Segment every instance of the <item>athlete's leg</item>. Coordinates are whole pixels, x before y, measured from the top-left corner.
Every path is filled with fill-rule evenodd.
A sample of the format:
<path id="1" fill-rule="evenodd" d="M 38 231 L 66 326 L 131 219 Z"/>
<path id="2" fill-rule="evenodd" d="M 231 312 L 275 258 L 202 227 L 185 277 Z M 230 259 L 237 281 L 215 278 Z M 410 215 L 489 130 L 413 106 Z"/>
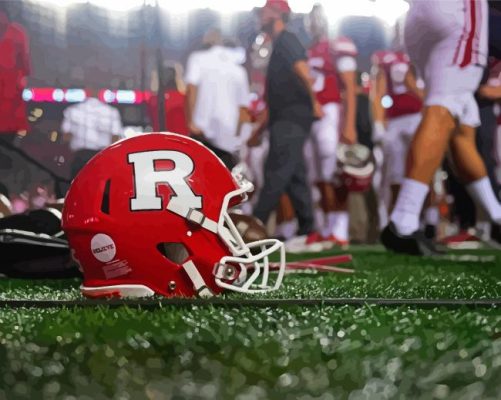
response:
<path id="1" fill-rule="evenodd" d="M 455 169 L 460 180 L 466 184 L 466 188 L 469 193 L 475 202 L 483 208 L 494 223 L 501 223 L 501 206 L 498 201 L 488 177 L 485 165 L 477 149 L 475 138 L 475 130 L 472 126 L 461 125 L 457 132 L 452 137 L 450 143 L 451 155 L 454 161 Z"/>

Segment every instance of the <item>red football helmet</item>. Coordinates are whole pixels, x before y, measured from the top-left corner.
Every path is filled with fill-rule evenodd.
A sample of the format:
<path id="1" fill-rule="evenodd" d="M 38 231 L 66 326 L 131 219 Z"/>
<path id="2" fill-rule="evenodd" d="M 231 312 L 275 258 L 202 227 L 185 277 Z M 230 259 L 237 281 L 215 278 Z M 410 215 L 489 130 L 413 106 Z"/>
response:
<path id="1" fill-rule="evenodd" d="M 368 190 L 371 185 L 373 175 L 375 170 L 375 166 L 372 154 L 369 148 L 363 145 L 359 144 L 348 145 L 344 144 L 340 144 L 337 150 L 338 170 L 336 180 L 342 185 L 346 187 L 349 192 L 363 192 Z"/>
<path id="2" fill-rule="evenodd" d="M 158 294 L 166 296 L 211 296 L 227 289 L 244 293 L 256 293 L 277 289 L 282 282 L 285 266 L 285 252 L 281 241 L 269 239 L 245 243 L 228 214 L 228 209 L 246 200 L 248 192 L 253 189 L 252 184 L 240 176 L 234 176 L 213 153 L 200 143 L 185 136 L 169 133 L 153 133 L 122 140 L 102 151 L 87 164 L 73 181 L 65 201 L 62 223 L 75 259 L 81 266 L 84 277 L 81 293 L 90 297 L 134 297 Z M 280 268 L 273 284 L 268 283 L 270 279 L 268 256 L 276 251 L 280 254 Z"/>

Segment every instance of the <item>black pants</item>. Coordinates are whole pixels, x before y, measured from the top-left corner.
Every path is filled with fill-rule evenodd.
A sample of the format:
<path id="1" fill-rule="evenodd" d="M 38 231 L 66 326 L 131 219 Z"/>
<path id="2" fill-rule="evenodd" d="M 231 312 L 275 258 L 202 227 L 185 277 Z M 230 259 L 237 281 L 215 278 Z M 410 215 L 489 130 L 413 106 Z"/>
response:
<path id="1" fill-rule="evenodd" d="M 284 192 L 288 194 L 294 208 L 298 221 L 300 235 L 312 233 L 314 223 L 312 202 L 310 190 L 308 185 L 303 153 L 304 144 L 309 134 L 309 129 L 289 121 L 281 120 L 273 123 L 270 128 L 270 140 L 269 153 L 265 164 L 264 175 L 264 185 L 254 211 L 254 215 L 262 221 L 266 223 L 272 211 L 277 207 L 280 197 Z"/>
<path id="2" fill-rule="evenodd" d="M 71 179 L 73 180 L 90 159 L 100 152 L 97 150 L 82 149 L 77 151 L 76 150 L 71 166 Z"/>
<path id="3" fill-rule="evenodd" d="M 234 156 L 230 153 L 226 151 L 211 145 L 210 143 L 204 142 L 205 145 L 216 154 L 230 171 L 236 166 L 236 160 Z"/>
<path id="4" fill-rule="evenodd" d="M 214 146 L 205 139 L 205 137 L 196 135 L 191 135 L 190 137 L 202 143 L 217 155 L 225 165 L 230 171 L 235 167 L 237 163 L 235 157 L 230 153 Z"/>
<path id="5" fill-rule="evenodd" d="M 454 202 L 451 210 L 453 218 L 458 224 L 461 230 L 466 230 L 474 226 L 476 221 L 476 209 L 473 201 L 465 189 L 464 184 L 457 179 L 448 161 L 444 164 L 444 168 L 447 173 L 447 177 L 446 186 L 447 192 L 453 196 Z"/>

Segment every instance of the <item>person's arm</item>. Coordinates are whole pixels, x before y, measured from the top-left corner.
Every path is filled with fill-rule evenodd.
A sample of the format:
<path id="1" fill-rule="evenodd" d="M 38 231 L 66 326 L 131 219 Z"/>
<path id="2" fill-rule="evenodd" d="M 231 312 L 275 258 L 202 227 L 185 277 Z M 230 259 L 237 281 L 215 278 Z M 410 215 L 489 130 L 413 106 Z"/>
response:
<path id="1" fill-rule="evenodd" d="M 251 117 L 250 112 L 247 106 L 240 106 L 239 113 L 239 121 L 241 124 L 244 123 L 250 123 L 251 121 Z"/>
<path id="2" fill-rule="evenodd" d="M 372 83 L 370 91 L 371 108 L 373 124 L 373 141 L 376 143 L 381 141 L 384 135 L 385 127 L 385 111 L 382 103 L 382 99 L 387 90 L 387 84 L 384 72 L 381 68 L 374 66 L 372 72 Z"/>
<path id="3" fill-rule="evenodd" d="M 493 85 L 486 84 L 479 87 L 478 94 L 482 97 L 491 100 L 495 101 L 496 100 L 500 100 L 501 98 L 501 85 L 491 86 Z"/>
<path id="4" fill-rule="evenodd" d="M 193 120 L 193 116 L 196 103 L 197 99 L 197 86 L 192 84 L 188 84 L 186 88 L 186 105 L 185 109 L 186 113 L 186 120 L 188 128 L 191 134 L 196 136 L 200 136 L 204 134 L 201 129 L 197 127 Z"/>
<path id="5" fill-rule="evenodd" d="M 30 49 L 29 38 L 24 28 L 16 23 L 14 24 L 16 33 L 15 43 L 16 53 L 16 65 L 19 70 L 22 71 L 23 78 L 27 77 L 31 72 Z"/>
<path id="6" fill-rule="evenodd" d="M 341 85 L 342 91 L 343 112 L 344 116 L 343 121 L 343 125 L 341 133 L 341 141 L 348 144 L 353 144 L 358 141 L 356 127 L 357 99 L 357 85 L 356 81 L 357 67 L 357 56 L 358 52 L 355 43 L 348 37 L 341 36 L 330 43 L 330 48 Z"/>
<path id="7" fill-rule="evenodd" d="M 245 124 L 250 124 L 251 120 L 250 110 L 249 112 L 250 95 L 249 80 L 245 68 L 240 67 L 240 82 L 238 86 L 238 96 L 239 116 L 237 130 L 237 136 L 243 135 L 242 129 Z"/>
<path id="8" fill-rule="evenodd" d="M 261 137 L 269 121 L 269 113 L 267 108 L 266 108 L 258 114 L 256 119 L 255 126 L 251 135 L 247 142 L 248 147 L 252 147 L 259 146 L 261 142 Z"/>
<path id="9" fill-rule="evenodd" d="M 421 88 L 418 87 L 417 82 L 416 75 L 413 67 L 411 67 L 407 72 L 404 79 L 404 83 L 408 90 L 412 92 L 417 96 L 423 101 L 425 96 L 425 91 Z"/>
<path id="10" fill-rule="evenodd" d="M 185 81 L 187 85 L 186 90 L 185 105 L 186 121 L 188 129 L 192 135 L 199 136 L 203 135 L 202 130 L 198 127 L 196 125 L 193 120 L 194 112 L 197 100 L 198 85 L 200 80 L 200 69 L 198 57 L 193 53 L 189 58 L 187 64 Z"/>
<path id="11" fill-rule="evenodd" d="M 239 108 L 239 121 L 237 133 L 239 135 L 243 124 L 249 124 L 253 121 L 252 120 L 250 112 L 248 105 L 241 105 Z"/>
<path id="12" fill-rule="evenodd" d="M 296 74 L 300 79 L 304 85 L 308 92 L 312 103 L 315 118 L 320 118 L 324 115 L 321 104 L 318 101 L 312 87 L 313 83 L 311 76 L 309 67 L 306 60 L 299 60 L 294 63 L 293 68 Z"/>
<path id="13" fill-rule="evenodd" d="M 339 75 L 344 87 L 343 99 L 344 121 L 344 125 L 342 133 L 342 141 L 349 144 L 357 143 L 356 120 L 357 95 L 356 92 L 356 71 L 351 71 L 345 71 L 340 73 Z"/>

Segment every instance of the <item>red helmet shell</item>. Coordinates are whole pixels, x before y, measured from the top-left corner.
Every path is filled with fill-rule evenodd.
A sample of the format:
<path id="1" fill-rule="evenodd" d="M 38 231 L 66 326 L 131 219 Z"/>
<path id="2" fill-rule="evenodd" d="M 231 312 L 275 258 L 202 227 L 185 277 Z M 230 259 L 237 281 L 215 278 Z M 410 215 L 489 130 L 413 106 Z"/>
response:
<path id="1" fill-rule="evenodd" d="M 83 287 L 104 287 L 120 285 L 143 285 L 164 296 L 192 296 L 196 294 L 193 284 L 181 264 L 188 260 L 193 261 L 207 286 L 214 293 L 219 293 L 223 289 L 215 284 L 213 273 L 214 267 L 222 257 L 230 255 L 228 247 L 216 234 L 167 209 L 171 202 L 176 201 L 182 204 L 199 203 L 195 208 L 212 221 L 219 222 L 223 200 L 228 193 L 236 190 L 239 186 L 230 172 L 214 154 L 200 143 L 185 136 L 154 133 L 134 137 L 117 142 L 98 154 L 83 168 L 72 184 L 65 201 L 62 223 L 75 257 L 82 267 L 84 276 Z M 176 249 L 174 256 L 165 256 L 165 246 Z"/>

